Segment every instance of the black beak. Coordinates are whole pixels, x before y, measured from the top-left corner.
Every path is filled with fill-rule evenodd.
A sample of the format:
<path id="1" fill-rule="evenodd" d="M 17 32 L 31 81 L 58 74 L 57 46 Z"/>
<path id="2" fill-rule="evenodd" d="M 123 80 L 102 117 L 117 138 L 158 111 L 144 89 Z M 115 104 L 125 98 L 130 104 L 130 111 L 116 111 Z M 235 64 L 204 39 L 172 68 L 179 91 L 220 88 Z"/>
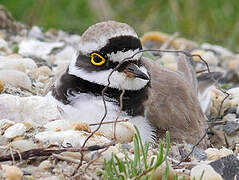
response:
<path id="1" fill-rule="evenodd" d="M 149 76 L 140 70 L 140 69 L 137 65 L 133 63 L 129 63 L 123 71 L 126 75 L 127 77 L 134 78 L 138 78 L 146 80 L 149 80 Z"/>

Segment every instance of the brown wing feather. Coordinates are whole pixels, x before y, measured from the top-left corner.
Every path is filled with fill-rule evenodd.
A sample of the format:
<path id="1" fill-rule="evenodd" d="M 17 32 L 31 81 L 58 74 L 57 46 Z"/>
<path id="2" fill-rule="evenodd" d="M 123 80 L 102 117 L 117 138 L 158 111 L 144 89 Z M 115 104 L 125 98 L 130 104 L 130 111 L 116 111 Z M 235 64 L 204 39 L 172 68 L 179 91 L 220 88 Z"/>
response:
<path id="1" fill-rule="evenodd" d="M 150 122 L 155 126 L 160 129 L 165 129 L 170 131 L 171 135 L 171 139 L 177 142 L 185 141 L 189 143 L 195 144 L 203 135 L 207 126 L 205 117 L 201 109 L 199 102 L 197 98 L 196 92 L 193 88 L 192 84 L 188 83 L 191 81 L 186 80 L 182 72 L 170 70 L 156 63 L 149 59 L 143 58 L 142 60 L 149 72 L 151 77 L 151 88 L 149 88 L 149 98 L 145 105 L 147 109 L 147 115 Z M 200 145 L 205 146 L 205 141 Z"/>

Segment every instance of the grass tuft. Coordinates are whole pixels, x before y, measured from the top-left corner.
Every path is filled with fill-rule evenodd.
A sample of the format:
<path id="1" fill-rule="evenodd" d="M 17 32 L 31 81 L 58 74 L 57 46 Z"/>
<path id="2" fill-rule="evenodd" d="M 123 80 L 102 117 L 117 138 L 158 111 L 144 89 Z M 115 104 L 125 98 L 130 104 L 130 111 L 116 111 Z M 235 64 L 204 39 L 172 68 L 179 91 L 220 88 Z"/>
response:
<path id="1" fill-rule="evenodd" d="M 108 161 L 104 161 L 104 171 L 101 172 L 102 174 L 103 179 L 107 180 L 108 179 L 118 179 L 122 180 L 131 179 L 141 179 L 146 180 L 150 179 L 150 177 L 153 171 L 157 169 L 166 159 L 169 151 L 170 145 L 170 141 L 169 132 L 166 133 L 166 150 L 164 153 L 164 147 L 162 141 L 160 141 L 159 149 L 156 155 L 156 158 L 153 157 L 150 162 L 148 162 L 149 150 L 149 144 L 147 141 L 144 145 L 143 143 L 140 134 L 137 128 L 138 127 L 135 127 L 136 131 L 136 133 L 134 137 L 134 158 L 130 158 L 128 154 L 124 149 L 125 158 L 122 161 L 117 155 L 113 154 L 111 159 Z M 165 170 L 164 179 L 168 178 L 169 171 L 169 167 L 167 162 L 166 161 L 167 167 Z"/>

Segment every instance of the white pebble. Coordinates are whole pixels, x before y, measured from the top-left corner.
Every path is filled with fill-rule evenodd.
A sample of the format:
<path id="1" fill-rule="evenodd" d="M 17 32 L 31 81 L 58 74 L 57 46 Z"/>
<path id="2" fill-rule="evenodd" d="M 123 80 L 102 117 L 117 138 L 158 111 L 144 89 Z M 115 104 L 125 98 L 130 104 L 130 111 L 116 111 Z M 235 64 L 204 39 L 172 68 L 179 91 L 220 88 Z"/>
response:
<path id="1" fill-rule="evenodd" d="M 5 69 L 11 69 L 21 71 L 26 73 L 27 74 L 31 72 L 34 72 L 37 67 L 36 63 L 31 59 L 29 58 L 23 58 L 16 56 L 0 56 L 0 70 Z"/>
<path id="2" fill-rule="evenodd" d="M 202 174 L 203 173 L 204 173 L 202 178 L 200 179 L 203 180 L 223 180 L 223 179 L 220 174 L 219 174 L 216 172 L 215 171 L 210 165 L 204 164 L 200 164 L 198 165 L 191 170 L 190 177 L 191 179 L 195 178 L 195 180 L 199 180 Z"/>
<path id="3" fill-rule="evenodd" d="M 227 49 L 221 46 L 216 45 L 212 45 L 208 43 L 204 43 L 200 46 L 204 49 L 208 49 L 213 50 L 218 53 L 223 57 L 228 56 L 233 56 L 233 53 Z"/>
<path id="4" fill-rule="evenodd" d="M 163 53 L 162 57 L 160 57 L 157 61 L 158 63 L 169 64 L 177 64 L 177 56 L 176 58 L 175 54 L 171 53 Z"/>
<path id="5" fill-rule="evenodd" d="M 8 43 L 4 40 L 5 39 L 0 38 L 0 50 L 9 51 Z"/>
<path id="6" fill-rule="evenodd" d="M 71 121 L 65 120 L 56 120 L 51 122 L 50 122 L 44 125 L 44 128 L 45 126 L 46 130 L 51 131 L 60 131 L 71 130 L 69 129 L 73 130 L 74 128 L 74 127 L 72 123 L 69 122 Z"/>
<path id="7" fill-rule="evenodd" d="M 28 37 L 38 39 L 43 39 L 44 37 L 44 35 L 41 29 L 37 26 L 33 26 L 29 32 L 28 35 Z"/>
<path id="8" fill-rule="evenodd" d="M 15 87 L 22 87 L 26 89 L 31 89 L 32 85 L 30 78 L 28 77 L 26 73 L 20 71 L 14 70 L 0 70 L 0 81 L 4 82 L 6 84 L 10 84 Z"/>
<path id="9" fill-rule="evenodd" d="M 5 173 L 6 180 L 21 180 L 23 176 L 23 172 L 16 166 L 2 165 L 1 164 L 2 169 L 6 172 Z"/>
<path id="10" fill-rule="evenodd" d="M 27 56 L 33 56 L 41 58 L 46 59 L 49 54 L 50 56 L 50 54 L 54 48 L 60 48 L 64 46 L 64 43 L 62 42 L 43 42 L 38 40 L 32 39 L 26 39 L 28 40 L 23 40 L 19 45 L 19 54 Z"/>
<path id="11" fill-rule="evenodd" d="M 36 143 L 35 145 L 32 141 L 28 140 L 16 140 L 12 142 L 11 143 L 11 147 L 13 147 L 15 149 L 19 150 L 20 152 L 30 150 L 30 149 L 34 149 L 38 147 Z"/>
<path id="12" fill-rule="evenodd" d="M 17 136 L 21 136 L 24 135 L 27 129 L 25 125 L 21 123 L 17 123 L 7 129 L 4 134 L 4 137 L 11 139 L 17 137 Z"/>
<path id="13" fill-rule="evenodd" d="M 30 78 L 31 77 L 37 81 L 43 82 L 47 82 L 45 81 L 49 80 L 50 76 L 53 76 L 53 73 L 49 67 L 45 66 L 42 66 L 38 68 L 30 74 Z"/>
<path id="14" fill-rule="evenodd" d="M 236 88 L 232 88 L 227 91 L 227 93 L 229 93 L 230 94 L 230 98 L 234 98 L 239 97 L 239 87 L 234 87 Z"/>
<path id="15" fill-rule="evenodd" d="M 51 168 L 52 166 L 51 162 L 48 160 L 44 160 L 46 161 L 42 161 L 39 166 L 38 166 L 40 170 L 45 171 Z"/>
<path id="16" fill-rule="evenodd" d="M 54 145 L 54 144 L 58 145 L 62 145 L 66 147 L 69 145 L 70 145 L 73 147 L 79 147 L 83 144 L 85 140 L 89 135 L 90 134 L 85 132 L 79 131 L 70 130 L 66 131 L 62 131 L 56 132 L 49 131 L 41 132 L 35 135 L 35 138 L 45 143 L 49 143 Z M 109 140 L 102 136 L 99 136 L 95 135 L 91 137 L 87 143 L 87 146 L 95 145 L 97 144 L 101 145 L 107 143 L 109 143 Z"/>
<path id="17" fill-rule="evenodd" d="M 1 128 L 8 124 L 15 124 L 15 122 L 7 119 L 0 119 L 0 128 Z"/>
<path id="18" fill-rule="evenodd" d="M 123 159 L 124 158 L 124 154 L 120 152 L 118 148 L 114 146 L 110 146 L 106 151 L 102 153 L 102 155 L 97 162 L 102 162 L 103 164 L 104 160 L 104 159 L 108 161 L 111 159 L 113 154 L 116 154 L 119 159 Z"/>
<path id="19" fill-rule="evenodd" d="M 167 167 L 167 165 L 165 161 L 161 164 L 161 165 L 156 168 L 158 169 L 155 169 L 152 173 L 151 177 L 149 178 L 152 180 L 159 180 L 163 179 L 164 175 L 165 175 L 165 171 Z M 174 170 L 171 166 L 170 163 L 168 163 L 169 167 L 169 171 L 167 180 L 173 180 L 174 178 L 175 171 Z"/>
<path id="20" fill-rule="evenodd" d="M 217 57 L 213 52 L 209 51 L 207 51 L 195 49 L 196 50 L 194 50 L 190 53 L 193 55 L 198 55 L 202 57 L 209 65 L 215 65 L 215 66 L 217 65 L 219 61 Z M 201 62 L 201 60 L 198 56 L 194 56 L 193 59 L 196 61 Z"/>
<path id="21" fill-rule="evenodd" d="M 34 126 L 38 126 L 43 125 L 49 122 L 50 120 L 59 119 L 61 115 L 57 107 L 57 105 L 52 102 L 47 98 L 39 96 L 21 97 L 8 94 L 3 94 L 1 95 L 0 96 L 0 108 L 1 106 L 5 107 L 6 114 L 7 112 L 8 119 L 13 119 L 16 121 L 20 122 L 24 121 L 28 122 Z"/>
<path id="22" fill-rule="evenodd" d="M 125 143 L 132 142 L 134 137 L 135 131 L 133 124 L 128 122 L 119 122 L 121 123 L 117 123 L 116 128 L 116 136 L 117 142 L 121 143 Z M 100 128 L 100 132 L 102 132 L 106 138 L 107 137 L 109 139 L 113 139 L 114 137 L 114 124 L 110 124 L 112 125 L 105 125 Z"/>

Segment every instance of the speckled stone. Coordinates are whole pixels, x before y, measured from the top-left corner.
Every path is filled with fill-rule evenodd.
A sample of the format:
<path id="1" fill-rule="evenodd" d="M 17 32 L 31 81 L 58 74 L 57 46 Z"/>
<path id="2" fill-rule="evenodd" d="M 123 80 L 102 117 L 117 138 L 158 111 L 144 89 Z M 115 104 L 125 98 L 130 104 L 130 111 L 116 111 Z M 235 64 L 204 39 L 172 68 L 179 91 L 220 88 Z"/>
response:
<path id="1" fill-rule="evenodd" d="M 223 157 L 217 160 L 210 163 L 210 164 L 216 172 L 220 174 L 225 180 L 239 180 L 239 161 L 235 155 L 228 155 L 230 156 Z"/>

